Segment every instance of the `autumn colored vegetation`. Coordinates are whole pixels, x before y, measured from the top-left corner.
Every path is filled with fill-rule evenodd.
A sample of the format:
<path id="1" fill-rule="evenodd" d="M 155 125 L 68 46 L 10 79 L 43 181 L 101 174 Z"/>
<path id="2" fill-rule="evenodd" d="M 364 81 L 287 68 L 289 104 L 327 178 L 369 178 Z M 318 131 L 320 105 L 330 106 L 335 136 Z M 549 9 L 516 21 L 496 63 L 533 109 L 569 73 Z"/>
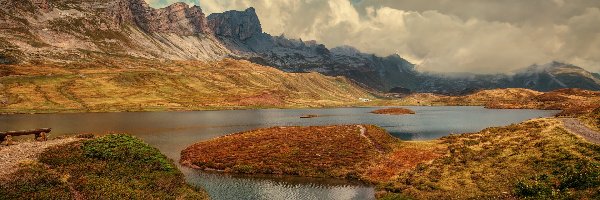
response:
<path id="1" fill-rule="evenodd" d="M 231 173 L 293 175 L 312 177 L 326 177 L 358 179 L 366 182 L 377 183 L 388 181 L 405 171 L 441 156 L 440 151 L 444 149 L 435 142 L 402 142 L 387 133 L 384 129 L 371 125 L 341 125 L 337 126 L 289 127 L 275 127 L 238 133 L 195 144 L 182 151 L 181 164 L 203 170 L 218 170 Z"/>
<path id="2" fill-rule="evenodd" d="M 342 125 L 344 126 L 306 127 L 276 127 L 233 134 L 193 145 L 182 151 L 181 163 L 195 168 L 207 170 L 222 170 L 226 172 L 253 174 L 257 173 L 264 174 L 296 175 L 314 177 L 342 177 L 357 178 L 362 171 L 391 151 L 399 144 L 399 140 L 390 135 L 384 130 L 378 127 L 370 125 Z"/>
<path id="3" fill-rule="evenodd" d="M 532 120 L 504 127 L 488 128 L 476 133 L 452 135 L 431 141 L 415 142 L 398 141 L 378 127 L 367 125 L 354 125 L 315 127 L 276 127 L 239 133 L 196 144 L 182 151 L 182 164 L 204 170 L 222 170 L 226 172 L 253 174 L 257 173 L 325 177 L 352 178 L 375 184 L 378 190 L 377 197 L 383 199 L 518 199 L 523 198 L 546 199 L 591 199 L 600 197 L 600 146 L 588 142 L 566 131 L 558 120 L 549 118 Z M 365 136 L 361 136 L 361 126 L 366 128 Z"/>
<path id="4" fill-rule="evenodd" d="M 409 109 L 403 108 L 387 108 L 385 109 L 381 109 L 373 111 L 370 113 L 379 114 L 396 115 L 414 114 L 415 114 L 415 112 Z"/>
<path id="5" fill-rule="evenodd" d="M 208 199 L 208 195 L 204 191 L 187 185 L 182 174 L 170 160 L 156 149 L 131 136 L 125 135 L 109 135 L 100 138 L 85 140 L 51 148 L 41 155 L 38 162 L 25 164 L 16 172 L 6 177 L 0 177 L 0 199 L 130 199 Z"/>

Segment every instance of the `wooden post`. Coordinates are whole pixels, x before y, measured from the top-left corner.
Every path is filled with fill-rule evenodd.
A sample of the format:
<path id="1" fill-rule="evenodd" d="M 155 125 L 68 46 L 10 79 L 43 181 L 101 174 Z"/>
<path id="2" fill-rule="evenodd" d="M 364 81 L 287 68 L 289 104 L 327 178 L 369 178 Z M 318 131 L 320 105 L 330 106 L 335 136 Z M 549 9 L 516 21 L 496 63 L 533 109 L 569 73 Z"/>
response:
<path id="1" fill-rule="evenodd" d="M 12 136 L 11 135 L 7 135 L 5 138 L 6 142 L 6 146 L 13 145 Z"/>
<path id="2" fill-rule="evenodd" d="M 35 135 L 35 140 L 40 141 L 47 141 L 47 137 L 45 132 L 41 132 L 36 134 Z"/>

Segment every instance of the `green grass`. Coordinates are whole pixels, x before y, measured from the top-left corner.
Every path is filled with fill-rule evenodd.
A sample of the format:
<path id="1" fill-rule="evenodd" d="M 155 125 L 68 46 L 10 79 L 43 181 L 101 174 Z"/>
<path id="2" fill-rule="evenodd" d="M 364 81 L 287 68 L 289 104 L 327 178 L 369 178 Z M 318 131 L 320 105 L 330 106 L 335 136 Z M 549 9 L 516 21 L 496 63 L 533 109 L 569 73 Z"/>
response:
<path id="1" fill-rule="evenodd" d="M 99 138 L 65 145 L 49 149 L 40 156 L 39 163 L 26 165 L 16 173 L 0 184 L 0 199 L 72 199 L 79 197 L 86 199 L 208 199 L 208 195 L 199 189 L 190 187 L 186 184 L 182 173 L 174 166 L 173 162 L 163 155 L 156 149 L 131 136 L 125 135 L 110 135 Z"/>

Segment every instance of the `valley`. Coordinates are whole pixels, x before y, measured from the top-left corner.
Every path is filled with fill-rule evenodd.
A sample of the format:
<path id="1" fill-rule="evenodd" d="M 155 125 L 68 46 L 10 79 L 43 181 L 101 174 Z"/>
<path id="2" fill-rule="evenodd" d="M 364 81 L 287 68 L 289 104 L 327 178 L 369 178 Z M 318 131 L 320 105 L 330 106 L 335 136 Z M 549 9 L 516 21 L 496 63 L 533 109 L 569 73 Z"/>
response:
<path id="1" fill-rule="evenodd" d="M 600 4 L 555 1 L 543 8 L 527 8 L 507 2 L 484 1 L 493 5 L 469 7 L 474 2 L 462 2 L 459 14 L 421 2 L 426 10 L 411 6 L 410 1 L 394 8 L 395 2 L 346 0 L 277 2 L 271 1 L 73 0 L 0 0 L 0 150 L 0 199 L 260 199 L 330 199 L 334 200 L 365 199 L 600 199 L 600 78 L 597 53 L 598 31 L 593 26 L 600 15 Z M 23 136 L 29 129 L 52 130 L 48 138 Z M 428 4 L 447 6 L 447 1 Z M 497 10 L 516 10 L 508 15 Z M 532 18 L 530 10 L 541 10 Z M 514 7 L 525 8 L 525 14 Z M 494 13 L 482 8 L 495 8 Z"/>

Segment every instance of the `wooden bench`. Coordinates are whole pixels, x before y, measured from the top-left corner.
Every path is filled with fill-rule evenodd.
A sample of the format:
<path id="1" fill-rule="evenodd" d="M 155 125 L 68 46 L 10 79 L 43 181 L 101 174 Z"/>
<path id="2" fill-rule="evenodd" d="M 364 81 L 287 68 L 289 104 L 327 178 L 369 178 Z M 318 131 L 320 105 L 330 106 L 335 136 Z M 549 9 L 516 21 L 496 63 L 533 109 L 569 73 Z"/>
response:
<path id="1" fill-rule="evenodd" d="M 28 135 L 35 135 L 35 139 L 39 141 L 46 141 L 47 139 L 47 134 L 51 132 L 51 128 L 40 128 L 42 129 L 24 130 L 18 131 L 14 131 L 0 132 L 0 142 L 2 142 L 7 141 L 7 145 L 10 145 L 12 142 L 12 137 Z"/>

